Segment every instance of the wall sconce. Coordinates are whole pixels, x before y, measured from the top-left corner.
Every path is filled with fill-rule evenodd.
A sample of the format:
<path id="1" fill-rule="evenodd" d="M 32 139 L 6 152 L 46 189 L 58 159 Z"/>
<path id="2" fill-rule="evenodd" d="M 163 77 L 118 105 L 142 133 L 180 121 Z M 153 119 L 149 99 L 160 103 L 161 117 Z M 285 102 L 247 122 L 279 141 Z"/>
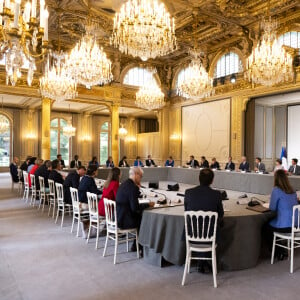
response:
<path id="1" fill-rule="evenodd" d="M 87 135 L 83 135 L 81 138 L 81 141 L 86 142 L 92 141 L 90 140 L 92 139 L 90 135 L 86 134 Z"/>
<path id="2" fill-rule="evenodd" d="M 181 139 L 181 135 L 179 134 L 173 133 L 175 134 L 173 134 L 170 136 L 170 140 L 180 140 Z"/>
<path id="3" fill-rule="evenodd" d="M 130 137 L 126 137 L 125 140 L 127 142 L 136 142 L 137 141 L 136 137 L 132 136 L 128 136 Z"/>
<path id="4" fill-rule="evenodd" d="M 25 136 L 25 139 L 29 140 L 33 140 L 37 138 L 36 133 L 35 135 L 32 131 L 31 133 L 27 133 Z"/>

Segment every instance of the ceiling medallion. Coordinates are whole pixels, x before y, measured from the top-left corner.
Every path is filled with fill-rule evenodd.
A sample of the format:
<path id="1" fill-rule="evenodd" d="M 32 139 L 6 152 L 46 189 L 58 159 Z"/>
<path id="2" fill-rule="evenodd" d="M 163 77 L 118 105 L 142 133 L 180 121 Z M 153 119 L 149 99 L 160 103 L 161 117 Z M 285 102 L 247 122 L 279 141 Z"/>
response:
<path id="1" fill-rule="evenodd" d="M 246 67 L 247 65 L 247 70 L 245 73 L 245 78 L 251 82 L 256 84 L 260 84 L 270 86 L 283 82 L 290 81 L 294 78 L 292 55 L 288 54 L 279 42 L 276 36 L 277 22 L 273 20 L 272 21 L 270 16 L 268 20 L 262 20 L 261 27 L 264 32 L 260 41 L 257 46 L 253 49 L 252 54 L 248 57 Z"/>
<path id="2" fill-rule="evenodd" d="M 91 28 L 88 31 L 72 50 L 67 60 L 66 65 L 68 73 L 77 83 L 84 85 L 88 88 L 95 85 L 101 85 L 106 84 L 112 81 L 113 77 L 111 71 L 111 61 L 107 58 L 106 54 L 103 50 L 103 48 L 98 46 L 95 37 L 91 33 Z"/>
<path id="3" fill-rule="evenodd" d="M 111 43 L 123 53 L 131 55 L 134 57 L 140 57 L 144 62 L 150 58 L 154 59 L 157 57 L 166 55 L 174 51 L 177 47 L 175 33 L 175 27 L 174 18 L 170 18 L 170 14 L 166 10 L 164 4 L 154 0 L 130 0 L 121 6 L 120 12 L 115 14 L 113 32 L 111 39 Z"/>
<path id="4" fill-rule="evenodd" d="M 195 50 L 190 50 L 190 54 L 194 57 L 189 65 L 185 70 L 184 77 L 183 81 L 178 84 L 177 92 L 179 96 L 190 99 L 197 100 L 205 98 L 210 96 L 214 93 L 213 84 L 212 78 L 208 74 L 203 66 L 202 61 L 201 63 L 200 53 Z"/>

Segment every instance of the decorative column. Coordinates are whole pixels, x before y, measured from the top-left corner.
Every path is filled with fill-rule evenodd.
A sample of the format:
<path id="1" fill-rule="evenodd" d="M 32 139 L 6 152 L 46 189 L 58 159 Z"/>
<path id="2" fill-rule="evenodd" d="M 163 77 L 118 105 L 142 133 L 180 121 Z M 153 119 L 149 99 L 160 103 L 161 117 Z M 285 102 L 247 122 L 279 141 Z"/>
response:
<path id="1" fill-rule="evenodd" d="M 42 98 L 42 123 L 41 142 L 42 146 L 41 147 L 41 158 L 45 160 L 50 159 L 50 126 L 51 106 L 51 100 L 48 98 Z"/>
<path id="2" fill-rule="evenodd" d="M 119 103 L 115 103 L 111 105 L 111 147 L 112 151 L 111 152 L 113 160 L 116 166 L 117 164 L 118 166 L 119 158 L 119 138 L 118 134 L 119 128 L 119 108 L 120 104 Z"/>

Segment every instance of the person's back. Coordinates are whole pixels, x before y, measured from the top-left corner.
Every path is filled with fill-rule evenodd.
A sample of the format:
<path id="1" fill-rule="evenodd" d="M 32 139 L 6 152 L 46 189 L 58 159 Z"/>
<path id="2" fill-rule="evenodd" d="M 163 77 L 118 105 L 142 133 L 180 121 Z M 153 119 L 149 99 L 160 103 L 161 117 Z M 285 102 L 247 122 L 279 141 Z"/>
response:
<path id="1" fill-rule="evenodd" d="M 72 204 L 72 201 L 70 191 L 70 187 L 78 189 L 80 180 L 80 175 L 79 175 L 76 170 L 75 172 L 70 172 L 65 179 L 63 184 L 64 194 L 64 202 L 68 204 Z"/>
<path id="2" fill-rule="evenodd" d="M 40 186 L 39 181 L 39 176 L 44 178 L 45 189 L 49 187 L 48 180 L 50 172 L 49 168 L 51 167 L 51 161 L 48 160 L 36 170 L 34 174 L 35 175 L 35 179 L 36 185 L 37 190 L 39 190 Z"/>
<path id="3" fill-rule="evenodd" d="M 108 188 L 104 187 L 103 190 L 102 196 L 100 200 L 98 205 L 99 215 L 104 216 L 105 216 L 104 199 L 105 198 L 109 199 L 110 200 L 116 200 L 116 196 L 119 186 L 119 181 L 114 180 L 110 182 Z"/>

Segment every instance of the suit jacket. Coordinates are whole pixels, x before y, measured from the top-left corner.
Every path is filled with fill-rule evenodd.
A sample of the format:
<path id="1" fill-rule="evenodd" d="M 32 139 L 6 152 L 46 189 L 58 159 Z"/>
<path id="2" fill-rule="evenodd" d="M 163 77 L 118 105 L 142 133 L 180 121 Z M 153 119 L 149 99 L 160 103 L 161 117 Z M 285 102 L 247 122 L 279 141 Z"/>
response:
<path id="1" fill-rule="evenodd" d="M 263 163 L 259 163 L 261 164 L 256 164 L 256 168 L 257 168 L 259 172 L 265 172 L 266 171 L 265 164 Z"/>
<path id="2" fill-rule="evenodd" d="M 64 202 L 68 204 L 72 204 L 71 194 L 70 191 L 70 187 L 72 187 L 78 189 L 80 180 L 80 178 L 79 174 L 75 171 L 76 172 L 70 172 L 66 178 L 65 179 L 63 184 L 64 194 Z"/>
<path id="3" fill-rule="evenodd" d="M 300 166 L 296 165 L 296 169 L 294 174 L 294 166 L 292 166 L 294 165 L 290 166 L 289 170 L 287 171 L 290 172 L 294 175 L 300 175 Z"/>
<path id="4" fill-rule="evenodd" d="M 209 164 L 207 160 L 206 160 L 202 163 L 201 161 L 200 168 L 209 168 Z"/>
<path id="5" fill-rule="evenodd" d="M 154 160 L 150 159 L 151 160 L 147 159 L 146 162 L 146 166 L 150 167 L 151 165 L 155 166 L 155 164 Z"/>
<path id="6" fill-rule="evenodd" d="M 60 163 L 63 168 L 65 168 L 65 165 L 64 160 L 60 160 Z"/>
<path id="7" fill-rule="evenodd" d="M 231 162 L 227 162 L 225 168 L 225 170 L 233 170 L 231 171 L 235 170 L 235 163 Z"/>
<path id="8" fill-rule="evenodd" d="M 195 168 L 198 167 L 199 167 L 199 162 L 195 159 L 193 160 L 189 160 L 191 161 L 187 162 L 187 165 L 191 165 L 190 166 Z"/>
<path id="9" fill-rule="evenodd" d="M 244 171 L 249 171 L 250 170 L 249 167 L 249 163 L 247 162 L 243 163 L 240 163 L 239 168 L 239 170 Z"/>
<path id="10" fill-rule="evenodd" d="M 120 167 L 129 167 L 129 165 L 126 160 L 120 160 L 119 164 L 117 165 Z"/>
<path id="11" fill-rule="evenodd" d="M 73 160 L 72 160 L 70 164 L 70 168 L 76 168 L 76 164 L 74 163 L 77 161 Z M 77 163 L 78 167 L 82 166 L 81 165 L 81 161 L 78 160 Z"/>
<path id="12" fill-rule="evenodd" d="M 79 184 L 78 191 L 79 201 L 83 203 L 88 203 L 87 196 L 86 192 L 90 192 L 99 195 L 103 193 L 99 190 L 97 188 L 94 178 L 90 176 L 86 175 L 84 175 Z"/>
<path id="13" fill-rule="evenodd" d="M 168 160 L 166 160 L 165 165 L 167 167 L 174 167 L 174 160 L 171 161 L 171 162 Z"/>
<path id="14" fill-rule="evenodd" d="M 52 170 L 49 175 L 48 179 L 50 179 L 54 181 L 56 184 L 56 182 L 59 183 L 63 184 L 64 182 L 64 180 L 61 174 L 56 170 Z"/>
<path id="15" fill-rule="evenodd" d="M 110 168 L 114 168 L 114 165 L 113 160 L 111 163 L 108 159 L 106 162 L 106 166 L 107 168 L 110 167 Z"/>
<path id="16" fill-rule="evenodd" d="M 216 160 L 216 162 L 211 164 L 210 167 L 212 169 L 220 169 L 220 166 L 218 162 Z"/>
<path id="17" fill-rule="evenodd" d="M 116 198 L 117 218 L 118 225 L 121 229 L 138 228 L 140 227 L 141 220 L 142 214 L 143 209 L 150 206 L 148 204 L 140 205 L 138 200 L 139 192 L 139 188 L 131 179 L 127 179 L 126 181 L 121 184 L 117 192 Z"/>
<path id="18" fill-rule="evenodd" d="M 11 163 L 9 169 L 10 167 L 10 173 L 13 181 L 15 182 L 19 182 L 18 172 L 17 165 L 13 163 Z"/>
<path id="19" fill-rule="evenodd" d="M 49 185 L 48 180 L 50 172 L 51 171 L 46 168 L 45 163 L 38 168 L 34 174 L 35 176 L 36 187 L 38 191 L 40 188 L 39 179 L 39 175 L 40 176 L 44 178 L 45 189 L 47 187 L 48 189 Z"/>

